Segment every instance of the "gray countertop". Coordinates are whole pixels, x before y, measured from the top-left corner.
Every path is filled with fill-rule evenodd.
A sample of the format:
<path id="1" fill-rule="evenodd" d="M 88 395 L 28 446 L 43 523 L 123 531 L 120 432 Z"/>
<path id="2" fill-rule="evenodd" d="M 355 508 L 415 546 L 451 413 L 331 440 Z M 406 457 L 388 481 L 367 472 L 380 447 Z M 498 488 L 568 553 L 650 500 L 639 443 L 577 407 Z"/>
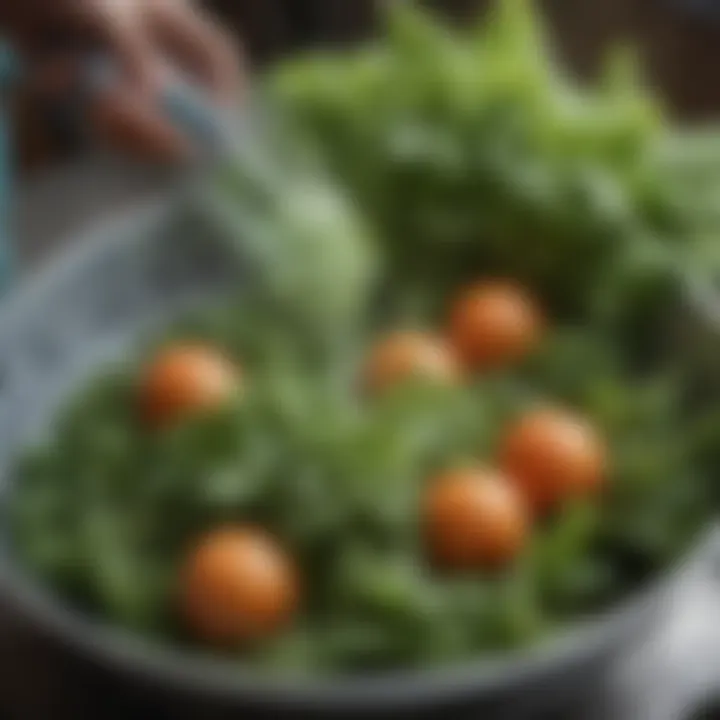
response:
<path id="1" fill-rule="evenodd" d="M 598 678 L 598 696 L 588 700 L 588 717 L 599 719 L 635 720 L 682 720 L 694 701 L 720 690 L 720 592 L 715 584 L 714 567 L 720 560 L 716 549 L 714 562 L 701 563 L 669 597 L 654 635 L 621 662 L 608 677 Z M 27 271 L 56 254 L 81 230 L 105 217 L 122 212 L 153 193 L 162 194 L 168 187 L 171 175 L 166 171 L 141 168 L 109 158 L 96 158 L 30 182 L 20 188 L 16 198 L 16 241 L 22 266 Z M 57 650 L 38 640 L 6 612 L 0 614 L 0 716 L 13 718 L 96 717 L 97 691 L 80 682 L 71 662 Z M 134 709 L 118 711 L 118 717 L 137 714 Z"/>

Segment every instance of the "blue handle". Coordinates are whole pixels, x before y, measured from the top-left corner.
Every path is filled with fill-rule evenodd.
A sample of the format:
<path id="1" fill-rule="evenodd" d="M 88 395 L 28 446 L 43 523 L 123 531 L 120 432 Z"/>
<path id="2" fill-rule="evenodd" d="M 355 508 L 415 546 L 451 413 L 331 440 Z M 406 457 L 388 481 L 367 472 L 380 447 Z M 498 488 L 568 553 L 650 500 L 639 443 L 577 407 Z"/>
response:
<path id="1" fill-rule="evenodd" d="M 17 59 L 9 46 L 0 41 L 0 289 L 4 289 L 11 278 L 14 264 L 14 252 L 11 231 L 10 209 L 12 164 L 9 118 L 7 103 L 7 91 L 17 76 L 18 70 Z"/>
<path id="2" fill-rule="evenodd" d="M 201 92 L 187 84 L 179 83 L 168 86 L 163 95 L 162 100 L 163 108 L 169 118 L 179 127 L 185 130 L 194 140 L 213 154 L 222 151 L 224 139 L 220 122 L 213 109 Z"/>

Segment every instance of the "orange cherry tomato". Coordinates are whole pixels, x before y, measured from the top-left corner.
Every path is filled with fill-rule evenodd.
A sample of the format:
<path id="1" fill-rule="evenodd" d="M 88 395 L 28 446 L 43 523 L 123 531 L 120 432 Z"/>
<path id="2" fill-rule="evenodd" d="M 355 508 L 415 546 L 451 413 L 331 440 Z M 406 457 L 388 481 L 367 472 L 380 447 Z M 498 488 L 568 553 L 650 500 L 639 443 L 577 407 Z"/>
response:
<path id="1" fill-rule="evenodd" d="M 188 559 L 182 577 L 182 600 L 184 613 L 191 628 L 200 637 L 208 641 L 228 644 L 259 640 L 275 632 L 290 620 L 297 606 L 299 594 L 296 570 L 291 560 L 273 539 L 263 531 L 251 526 L 240 526 L 216 530 L 201 540 Z"/>
<path id="2" fill-rule="evenodd" d="M 451 347 L 440 338 L 421 332 L 405 331 L 392 334 L 380 341 L 372 350 L 365 366 L 364 379 L 366 388 L 373 393 L 380 393 L 391 387 L 414 377 L 450 384 L 456 382 L 459 377 L 458 363 Z"/>
<path id="3" fill-rule="evenodd" d="M 449 334 L 456 350 L 469 368 L 477 370 L 493 369 L 521 359 L 536 346 L 542 333 L 543 322 L 540 309 L 534 299 L 519 285 L 510 282 L 496 281 L 486 281 L 474 285 L 460 295 L 451 311 Z"/>
<path id="4" fill-rule="evenodd" d="M 567 498 L 590 494 L 601 485 L 605 471 L 607 452 L 604 442 L 594 427 L 584 419 L 558 409 L 539 409 L 531 412 L 521 418 L 505 437 L 501 451 L 503 469 L 519 486 L 535 509 L 542 511 L 558 504 Z"/>
<path id="5" fill-rule="evenodd" d="M 165 349 L 152 362 L 146 370 L 140 384 L 140 396 L 144 417 L 154 425 L 167 425 L 199 411 L 205 411 L 221 405 L 240 387 L 240 373 L 230 360 L 213 348 L 200 345 L 179 345 Z"/>
<path id="6" fill-rule="evenodd" d="M 448 471 L 433 480 L 426 491 L 424 506 L 425 529 L 430 553 L 441 566 L 459 569 L 475 569 L 502 565 L 513 559 L 522 549 L 528 533 L 528 515 L 524 499 L 515 486 L 500 473 L 488 468 L 477 466 Z"/>

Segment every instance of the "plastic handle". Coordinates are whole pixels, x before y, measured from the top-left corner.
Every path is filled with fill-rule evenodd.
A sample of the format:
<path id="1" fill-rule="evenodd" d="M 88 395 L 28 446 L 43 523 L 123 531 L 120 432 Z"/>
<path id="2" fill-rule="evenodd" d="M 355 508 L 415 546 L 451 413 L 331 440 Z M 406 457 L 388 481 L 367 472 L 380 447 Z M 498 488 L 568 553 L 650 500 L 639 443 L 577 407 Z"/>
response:
<path id="1" fill-rule="evenodd" d="M 13 244 L 11 215 L 11 203 L 13 164 L 10 119 L 10 114 L 7 105 L 6 94 L 10 86 L 17 78 L 20 72 L 18 59 L 9 45 L 0 40 L 0 290 L 4 290 L 12 278 L 15 264 L 15 251 Z"/>

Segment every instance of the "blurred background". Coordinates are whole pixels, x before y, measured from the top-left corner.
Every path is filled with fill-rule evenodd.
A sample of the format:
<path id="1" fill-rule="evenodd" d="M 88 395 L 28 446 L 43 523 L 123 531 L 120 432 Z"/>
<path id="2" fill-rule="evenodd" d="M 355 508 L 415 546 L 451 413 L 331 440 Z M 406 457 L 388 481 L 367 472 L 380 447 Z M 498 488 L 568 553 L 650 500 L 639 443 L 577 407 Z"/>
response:
<path id="1" fill-rule="evenodd" d="M 715 70 L 720 64 L 720 2 L 716 0 L 537 0 L 544 8 L 557 40 L 557 47 L 569 66 L 581 76 L 592 75 L 605 48 L 616 42 L 631 39 L 641 50 L 650 80 L 658 86 L 672 113 L 683 119 L 705 119 L 720 110 L 720 85 L 715 78 Z M 205 4 L 215 12 L 226 27 L 230 28 L 245 47 L 252 67 L 261 68 L 281 56 L 318 44 L 354 42 L 372 35 L 378 6 L 382 0 L 205 0 Z M 20 92 L 14 103 L 20 163 L 23 172 L 39 171 L 76 155 L 85 149 L 80 134 L 60 117 L 49 113 L 26 93 Z M 427 4 L 459 20 L 475 14 L 487 4 L 485 0 L 425 0 Z"/>

